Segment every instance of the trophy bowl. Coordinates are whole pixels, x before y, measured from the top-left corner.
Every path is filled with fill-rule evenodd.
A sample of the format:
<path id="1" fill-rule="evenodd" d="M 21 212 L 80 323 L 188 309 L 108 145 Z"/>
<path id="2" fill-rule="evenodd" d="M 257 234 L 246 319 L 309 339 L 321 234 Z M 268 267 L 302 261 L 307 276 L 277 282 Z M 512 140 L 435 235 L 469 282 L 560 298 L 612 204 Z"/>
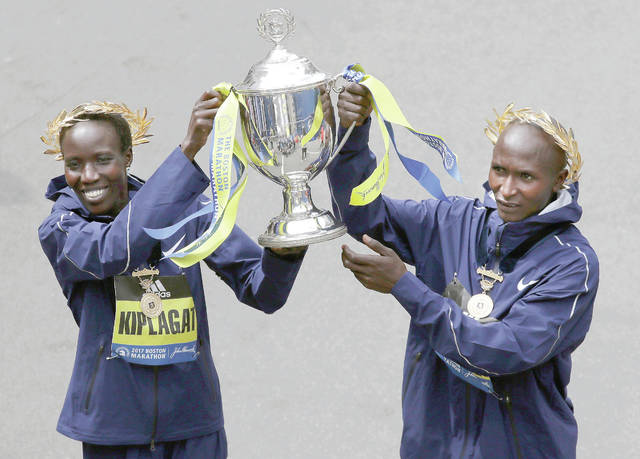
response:
<path id="1" fill-rule="evenodd" d="M 284 206 L 282 212 L 271 220 L 266 231 L 258 240 L 260 245 L 268 247 L 295 247 L 325 241 L 341 236 L 346 232 L 346 227 L 327 210 L 317 208 L 312 201 L 309 181 L 321 172 L 338 152 L 350 133 L 345 135 L 341 144 L 336 146 L 336 125 L 330 97 L 332 89 L 339 92 L 335 86 L 338 76 L 331 77 L 317 69 L 308 59 L 289 52 L 280 45 L 280 41 L 293 32 L 294 26 L 293 18 L 287 10 L 277 9 L 261 14 L 258 20 L 258 30 L 263 37 L 273 42 L 275 46 L 264 59 L 254 64 L 244 81 L 233 88 L 242 101 L 240 113 L 246 148 L 252 149 L 250 164 L 264 176 L 283 187 Z"/>

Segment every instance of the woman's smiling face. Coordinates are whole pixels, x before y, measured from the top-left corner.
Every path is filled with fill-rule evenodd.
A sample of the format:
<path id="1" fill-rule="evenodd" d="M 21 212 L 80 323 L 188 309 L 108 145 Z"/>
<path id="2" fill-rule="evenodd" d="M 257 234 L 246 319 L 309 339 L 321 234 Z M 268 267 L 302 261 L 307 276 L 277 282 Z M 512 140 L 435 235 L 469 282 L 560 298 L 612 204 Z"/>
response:
<path id="1" fill-rule="evenodd" d="M 87 120 L 79 122 L 66 130 L 61 142 L 61 149 L 63 154 L 65 175 L 67 183 L 75 192 L 83 204 L 91 214 L 116 216 L 128 203 L 128 190 L 126 170 L 132 159 L 132 148 L 122 151 L 120 138 L 115 129 L 108 121 Z"/>

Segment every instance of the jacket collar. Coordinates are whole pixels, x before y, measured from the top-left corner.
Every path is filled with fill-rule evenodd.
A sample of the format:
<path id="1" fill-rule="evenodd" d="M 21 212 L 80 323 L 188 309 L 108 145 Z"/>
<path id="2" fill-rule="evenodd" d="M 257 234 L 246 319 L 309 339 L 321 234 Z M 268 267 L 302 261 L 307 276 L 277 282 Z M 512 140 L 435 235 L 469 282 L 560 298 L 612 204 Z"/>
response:
<path id="1" fill-rule="evenodd" d="M 484 205 L 488 210 L 483 232 L 478 249 L 478 263 L 483 264 L 486 259 L 495 259 L 496 255 L 495 251 L 496 243 L 499 242 L 501 248 L 499 258 L 504 258 L 521 244 L 541 231 L 547 231 L 551 225 L 571 224 L 577 222 L 582 214 L 582 209 L 577 201 L 579 193 L 578 183 L 574 183 L 559 192 L 556 198 L 539 213 L 517 222 L 505 222 L 499 217 L 494 196 L 486 181 L 483 186 L 485 190 Z"/>
<path id="2" fill-rule="evenodd" d="M 578 221 L 582 214 L 582 207 L 577 203 L 579 192 L 579 184 L 575 182 L 559 192 L 555 200 L 550 203 L 539 213 L 518 222 L 508 223 L 512 227 L 525 226 L 532 223 L 558 223 L 563 222 L 574 223 Z M 483 185 L 485 192 L 484 203 L 485 207 L 492 209 L 497 209 L 494 195 L 487 181 Z M 504 224 L 506 224 L 502 219 L 498 219 Z"/>
<path id="3" fill-rule="evenodd" d="M 68 186 L 64 175 L 60 175 L 50 180 L 45 195 L 46 198 L 58 203 L 67 210 L 72 211 L 87 219 L 106 220 L 108 221 L 113 220 L 113 217 L 106 215 L 93 215 L 87 210 L 71 187 Z M 131 174 L 127 174 L 129 198 L 130 200 L 145 182 L 143 180 Z"/>

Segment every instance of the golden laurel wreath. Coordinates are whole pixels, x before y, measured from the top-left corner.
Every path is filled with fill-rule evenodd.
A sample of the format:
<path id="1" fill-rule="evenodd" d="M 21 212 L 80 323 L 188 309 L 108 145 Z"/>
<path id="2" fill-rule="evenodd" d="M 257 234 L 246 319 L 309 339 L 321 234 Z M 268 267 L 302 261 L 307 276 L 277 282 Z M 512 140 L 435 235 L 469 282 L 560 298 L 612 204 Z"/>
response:
<path id="1" fill-rule="evenodd" d="M 554 139 L 555 143 L 564 151 L 567 163 L 568 175 L 565 184 L 569 184 L 578 181 L 582 164 L 581 156 L 578 150 L 578 146 L 571 129 L 567 130 L 556 120 L 543 111 L 539 112 L 535 112 L 528 107 L 520 109 L 514 110 L 514 103 L 509 104 L 501 115 L 494 109 L 497 118 L 495 122 L 487 121 L 488 125 L 484 132 L 495 146 L 499 136 L 510 122 L 516 120 L 535 125 L 541 128 Z"/>
<path id="2" fill-rule="evenodd" d="M 132 111 L 123 103 L 119 104 L 106 101 L 93 101 L 93 102 L 81 104 L 68 113 L 63 109 L 56 118 L 47 124 L 47 129 L 44 135 L 40 137 L 41 141 L 50 147 L 43 154 L 54 155 L 56 160 L 63 160 L 61 149 L 59 140 L 61 128 L 70 127 L 80 121 L 79 116 L 86 114 L 120 114 L 129 124 L 132 135 L 132 145 L 137 145 L 148 143 L 149 139 L 152 135 L 147 133 L 149 127 L 154 118 L 147 119 L 147 109 Z"/>

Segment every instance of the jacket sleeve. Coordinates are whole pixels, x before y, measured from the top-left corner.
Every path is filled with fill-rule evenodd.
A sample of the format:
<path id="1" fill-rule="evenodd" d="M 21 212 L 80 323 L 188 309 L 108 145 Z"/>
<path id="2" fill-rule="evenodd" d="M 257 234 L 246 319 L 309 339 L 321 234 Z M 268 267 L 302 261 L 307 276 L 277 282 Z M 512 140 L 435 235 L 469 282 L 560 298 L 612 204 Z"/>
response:
<path id="1" fill-rule="evenodd" d="M 292 259 L 280 257 L 269 250 L 260 248 L 252 239 L 237 226 L 235 226 L 226 240 L 209 256 L 204 261 L 224 282 L 232 288 L 239 301 L 269 314 L 275 312 L 285 304 L 301 265 L 304 254 Z"/>
<path id="2" fill-rule="evenodd" d="M 447 219 L 451 214 L 451 203 L 431 199 L 418 202 L 410 200 L 397 200 L 381 195 L 366 206 L 353 206 L 349 204 L 352 189 L 364 181 L 373 171 L 376 165 L 376 159 L 368 146 L 371 117 L 364 125 L 355 128 L 336 159 L 330 165 L 327 170 L 334 212 L 347 226 L 350 235 L 360 242 L 365 233 L 396 251 L 404 262 L 414 265 L 421 255 L 414 250 L 430 250 L 433 256 L 439 253 L 436 226 L 440 224 L 450 224 L 440 220 Z M 344 131 L 341 127 L 340 133 L 344 136 Z"/>
<path id="3" fill-rule="evenodd" d="M 482 323 L 463 314 L 461 309 L 451 300 L 435 293 L 411 273 L 407 273 L 396 283 L 391 292 L 411 316 L 413 322 L 425 330 L 431 347 L 441 354 L 460 363 L 473 371 L 480 371 L 490 376 L 517 373 L 534 367 L 565 351 L 572 351 L 583 341 L 590 324 L 599 275 L 597 258 L 590 248 L 567 247 L 566 263 L 555 267 L 511 307 L 508 313 L 497 322 Z"/>
<path id="4" fill-rule="evenodd" d="M 50 262 L 60 283 L 103 279 L 126 272 L 130 267 L 137 266 L 145 261 L 158 241 L 147 235 L 143 228 L 157 228 L 170 225 L 207 186 L 208 181 L 204 173 L 185 156 L 180 148 L 176 148 L 115 218 L 111 222 L 89 221 L 76 213 L 63 208 L 56 203 L 51 214 L 39 228 L 39 236 L 42 247 Z"/>

